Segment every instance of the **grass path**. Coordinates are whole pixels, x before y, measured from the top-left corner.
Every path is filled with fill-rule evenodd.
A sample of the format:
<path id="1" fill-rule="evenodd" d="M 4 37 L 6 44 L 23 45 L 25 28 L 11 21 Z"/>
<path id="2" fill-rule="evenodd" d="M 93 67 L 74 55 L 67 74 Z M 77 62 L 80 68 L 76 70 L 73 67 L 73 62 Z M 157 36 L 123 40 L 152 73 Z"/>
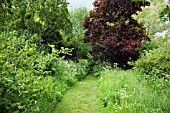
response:
<path id="1" fill-rule="evenodd" d="M 102 113 L 102 109 L 100 101 L 97 98 L 98 94 L 97 87 L 96 88 L 98 79 L 97 78 L 88 76 L 86 79 L 81 81 L 74 85 L 71 89 L 66 92 L 61 102 L 59 103 L 54 111 L 54 113 Z"/>

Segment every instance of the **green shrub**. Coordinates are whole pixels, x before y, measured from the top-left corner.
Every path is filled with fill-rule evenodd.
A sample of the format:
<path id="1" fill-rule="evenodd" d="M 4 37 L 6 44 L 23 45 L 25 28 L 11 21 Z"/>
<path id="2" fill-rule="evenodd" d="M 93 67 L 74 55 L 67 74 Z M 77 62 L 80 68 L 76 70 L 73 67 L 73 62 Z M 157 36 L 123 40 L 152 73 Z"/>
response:
<path id="1" fill-rule="evenodd" d="M 1 112 L 25 112 L 30 109 L 32 112 L 38 110 L 43 109 L 39 106 L 35 105 L 40 102 L 37 100 L 47 97 L 52 100 L 54 99 L 53 95 L 54 95 L 53 93 L 49 92 L 45 95 L 46 90 L 48 90 L 46 86 L 46 85 L 48 85 L 43 83 L 44 79 L 48 79 L 46 77 L 40 76 L 44 74 L 44 72 L 34 67 L 38 64 L 37 59 L 41 59 L 41 57 L 44 57 L 43 53 L 38 53 L 36 49 L 36 45 L 32 43 L 31 43 L 34 39 L 37 36 L 35 35 L 29 38 L 31 39 L 25 40 L 29 37 L 27 37 L 23 34 L 24 35 L 18 35 L 18 32 L 12 32 L 8 33 L 2 33 L 0 36 L 0 47 L 1 45 L 0 52 L 0 70 L 1 91 L 0 95 L 1 105 Z M 55 93 L 55 97 L 61 98 L 61 94 L 56 90 L 54 90 Z M 54 89 L 54 85 L 53 81 L 55 80 L 49 80 L 48 82 L 53 84 L 49 87 Z M 31 108 L 34 106 L 36 108 Z"/>
<path id="2" fill-rule="evenodd" d="M 134 66 L 143 72 L 151 76 L 152 77 L 166 78 L 169 79 L 170 77 L 170 45 L 168 36 L 166 40 L 164 43 L 160 43 L 159 48 L 154 49 L 149 51 L 145 51 L 147 52 L 139 58 L 136 62 L 132 63 L 133 67 Z"/>
<path id="3" fill-rule="evenodd" d="M 170 107 L 169 109 L 170 103 L 169 101 L 170 97 L 170 92 L 169 88 L 170 86 L 170 82 L 167 83 L 169 84 L 164 84 L 163 80 L 161 81 L 157 81 L 153 84 L 147 83 L 149 82 L 145 79 L 143 77 L 138 71 L 130 70 L 126 71 L 118 70 L 113 70 L 109 71 L 106 71 L 101 74 L 104 74 L 100 76 L 99 85 L 99 92 L 100 94 L 99 99 L 102 101 L 104 109 L 103 113 L 169 113 L 170 111 Z"/>
<path id="4" fill-rule="evenodd" d="M 86 67 L 83 65 L 79 63 L 75 63 L 74 61 L 68 60 L 69 61 L 65 60 L 60 60 L 56 63 L 58 63 L 58 67 L 57 65 L 56 69 L 58 72 L 59 77 L 65 81 L 69 82 L 71 84 L 75 82 L 75 80 L 82 80 L 87 74 Z"/>
<path id="5" fill-rule="evenodd" d="M 145 51 L 154 50 L 152 49 L 158 48 L 158 44 L 159 45 L 157 41 L 156 40 L 148 41 L 143 40 L 142 43 L 141 47 L 136 49 L 141 51 L 139 52 L 145 53 Z"/>
<path id="6" fill-rule="evenodd" d="M 43 50 L 41 53 L 37 50 L 37 46 L 33 43 L 37 36 L 36 34 L 31 36 L 28 39 L 27 32 L 22 33 L 15 31 L 8 33 L 2 33 L 0 36 L 0 94 L 0 112 L 10 113 L 17 112 L 24 112 L 28 113 L 45 112 L 52 110 L 52 105 L 60 100 L 65 90 L 69 88 L 76 80 L 81 78 L 85 76 L 86 74 L 85 68 L 79 64 L 69 61 L 65 61 L 61 58 L 59 58 L 59 53 L 68 54 L 68 49 L 58 50 L 54 49 L 54 46 L 52 46 L 52 54 L 44 54 Z"/>
<path id="7" fill-rule="evenodd" d="M 89 54 L 87 55 L 88 59 L 78 59 L 78 62 L 83 65 L 86 69 L 87 74 L 90 75 L 94 76 L 95 77 L 99 77 L 102 73 L 103 71 L 110 70 L 112 68 L 110 64 L 106 62 L 103 62 L 99 59 L 93 57 L 93 56 Z"/>

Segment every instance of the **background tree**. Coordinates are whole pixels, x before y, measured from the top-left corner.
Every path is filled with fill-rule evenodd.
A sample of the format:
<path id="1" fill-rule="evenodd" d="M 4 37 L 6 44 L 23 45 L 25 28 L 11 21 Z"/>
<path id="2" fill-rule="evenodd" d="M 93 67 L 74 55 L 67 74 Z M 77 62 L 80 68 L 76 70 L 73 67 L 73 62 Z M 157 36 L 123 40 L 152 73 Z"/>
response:
<path id="1" fill-rule="evenodd" d="M 138 22 L 144 26 L 146 30 L 146 34 L 151 38 L 152 38 L 152 42 L 156 40 L 158 35 L 158 34 L 162 34 L 162 32 L 167 31 L 169 31 L 170 29 L 170 22 L 166 21 L 167 22 L 162 21 L 159 17 L 160 12 L 164 10 L 163 9 L 167 6 L 167 4 L 165 0 L 149 0 L 150 2 L 150 6 L 146 8 L 142 8 L 142 12 L 138 12 L 138 15 L 133 15 L 133 18 L 137 20 Z"/>
<path id="2" fill-rule="evenodd" d="M 148 6 L 151 4 L 150 3 L 146 1 L 120 0 L 95 0 L 93 4 L 94 5 L 94 9 L 90 11 L 90 15 L 86 17 L 86 18 L 84 22 L 84 27 L 87 31 L 86 30 L 84 41 L 86 42 L 90 42 L 92 47 L 91 53 L 96 57 L 101 59 L 112 64 L 116 63 L 121 67 L 126 67 L 128 62 L 128 61 L 132 61 L 137 59 L 139 57 L 140 51 L 136 48 L 140 48 L 142 44 L 142 39 L 150 41 L 150 38 L 146 36 L 144 31 L 144 27 L 135 20 L 134 20 L 132 16 L 133 14 L 137 14 L 137 11 L 142 11 L 142 6 Z"/>
<path id="3" fill-rule="evenodd" d="M 38 34 L 42 37 L 43 41 L 43 43 L 48 44 L 53 44 L 59 47 L 61 46 L 62 42 L 62 40 L 61 31 L 66 33 L 71 32 L 71 23 L 69 17 L 69 13 L 67 7 L 68 3 L 64 0 L 33 0 L 35 1 L 29 0 L 2 0 L 0 3 L 0 32 L 6 31 L 17 30 L 26 30 L 33 34 Z"/>
<path id="4" fill-rule="evenodd" d="M 72 47 L 73 48 L 74 48 L 73 52 L 72 53 L 72 57 L 75 59 L 87 58 L 87 55 L 90 48 L 89 44 L 87 44 L 83 43 L 83 40 L 85 31 L 83 27 L 83 22 L 85 17 L 89 15 L 88 14 L 89 10 L 85 7 L 81 7 L 77 8 L 73 9 L 75 10 L 70 11 L 70 19 L 72 23 L 72 34 L 71 38 L 68 39 L 70 40 L 66 42 L 66 46 L 68 45 Z M 69 45 L 68 43 L 69 42 Z"/>

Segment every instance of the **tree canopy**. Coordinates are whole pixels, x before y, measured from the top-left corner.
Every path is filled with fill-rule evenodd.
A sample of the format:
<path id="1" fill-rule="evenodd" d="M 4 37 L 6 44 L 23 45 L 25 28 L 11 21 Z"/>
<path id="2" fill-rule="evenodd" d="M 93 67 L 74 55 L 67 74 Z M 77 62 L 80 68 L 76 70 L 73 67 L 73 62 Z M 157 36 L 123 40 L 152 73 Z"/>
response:
<path id="1" fill-rule="evenodd" d="M 58 45 L 62 38 L 60 31 L 69 32 L 70 32 L 71 27 L 71 23 L 69 17 L 69 13 L 67 8 L 68 4 L 65 0 L 33 0 L 35 1 L 29 0 L 2 0 L 0 3 L 0 24 L 1 24 L 0 28 L 0 32 L 6 31 L 17 30 L 27 30 L 32 33 L 41 35 L 44 43 L 48 43 Z"/>
<path id="2" fill-rule="evenodd" d="M 84 27 L 87 31 L 86 30 L 84 41 L 86 42 L 90 42 L 92 47 L 92 52 L 91 50 L 92 55 L 96 56 L 99 58 L 104 59 L 102 60 L 112 63 L 110 64 L 118 63 L 118 65 L 122 67 L 127 66 L 127 61 L 132 61 L 137 59 L 140 53 L 141 52 L 136 49 L 140 48 L 142 44 L 142 40 L 151 40 L 146 35 L 144 31 L 144 27 L 131 17 L 133 16 L 131 15 L 137 14 L 137 11 L 142 11 L 142 6 L 149 6 L 150 4 L 149 2 L 145 1 L 141 1 L 121 0 L 95 0 L 93 4 L 94 5 L 94 9 L 90 11 L 90 15 L 86 17 L 85 21 L 84 22 Z"/>

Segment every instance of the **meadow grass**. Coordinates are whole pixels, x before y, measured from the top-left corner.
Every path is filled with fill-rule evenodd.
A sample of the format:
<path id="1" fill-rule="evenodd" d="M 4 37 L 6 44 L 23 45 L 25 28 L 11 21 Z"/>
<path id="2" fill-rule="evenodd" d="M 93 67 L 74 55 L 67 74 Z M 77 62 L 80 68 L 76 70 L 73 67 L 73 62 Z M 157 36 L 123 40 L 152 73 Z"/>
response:
<path id="1" fill-rule="evenodd" d="M 104 113 L 170 113 L 170 85 L 169 81 L 163 81 L 160 80 L 152 82 L 148 80 L 146 80 L 142 74 L 138 72 L 140 71 L 130 70 L 126 71 L 114 69 L 115 70 L 107 71 L 103 72 L 103 73 L 100 78 L 99 83 L 99 92 L 100 96 L 99 97 L 102 102 L 105 109 Z"/>

